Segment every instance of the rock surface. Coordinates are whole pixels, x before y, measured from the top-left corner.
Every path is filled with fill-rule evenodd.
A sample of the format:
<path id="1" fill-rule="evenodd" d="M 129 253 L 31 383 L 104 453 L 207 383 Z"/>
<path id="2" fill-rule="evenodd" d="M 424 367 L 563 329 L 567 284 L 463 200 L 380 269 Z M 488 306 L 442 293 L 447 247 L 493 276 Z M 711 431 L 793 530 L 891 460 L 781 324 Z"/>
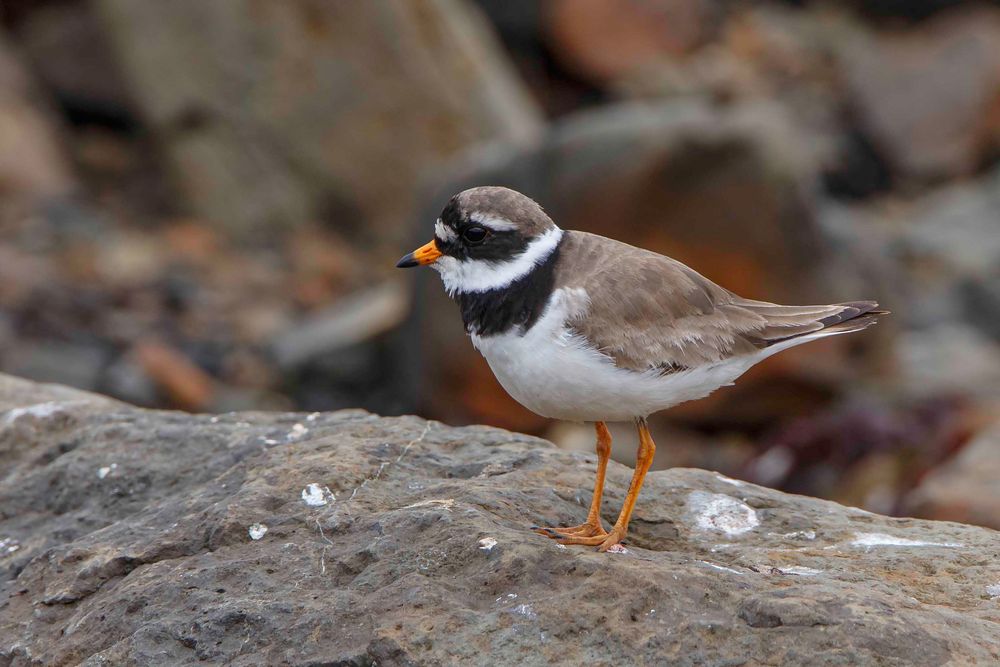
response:
<path id="1" fill-rule="evenodd" d="M 593 471 L 593 457 L 559 451 L 544 441 L 484 427 L 452 428 L 412 417 L 384 418 L 358 411 L 306 415 L 250 413 L 216 416 L 148 411 L 0 375 L 0 551 L 0 665 L 188 664 L 193 663 L 330 665 L 501 664 L 830 664 L 889 665 L 994 664 L 1000 657 L 1000 533 L 958 524 L 883 517 L 806 497 L 790 496 L 695 469 L 650 474 L 626 552 L 613 554 L 560 546 L 527 530 L 528 524 L 578 522 L 585 513 Z M 612 462 L 604 518 L 613 519 L 631 471 Z"/>

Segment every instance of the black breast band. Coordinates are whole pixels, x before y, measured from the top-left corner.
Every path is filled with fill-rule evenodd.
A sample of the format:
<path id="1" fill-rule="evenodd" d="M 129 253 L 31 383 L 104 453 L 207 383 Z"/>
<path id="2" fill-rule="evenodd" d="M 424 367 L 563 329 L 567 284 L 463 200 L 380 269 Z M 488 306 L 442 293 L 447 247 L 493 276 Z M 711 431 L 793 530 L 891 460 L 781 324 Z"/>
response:
<path id="1" fill-rule="evenodd" d="M 555 267 L 562 244 L 562 239 L 544 261 L 527 274 L 504 287 L 483 292 L 457 293 L 454 297 L 460 307 L 466 331 L 482 336 L 489 336 L 508 332 L 519 326 L 521 335 L 529 329 L 542 314 L 554 289 Z"/>

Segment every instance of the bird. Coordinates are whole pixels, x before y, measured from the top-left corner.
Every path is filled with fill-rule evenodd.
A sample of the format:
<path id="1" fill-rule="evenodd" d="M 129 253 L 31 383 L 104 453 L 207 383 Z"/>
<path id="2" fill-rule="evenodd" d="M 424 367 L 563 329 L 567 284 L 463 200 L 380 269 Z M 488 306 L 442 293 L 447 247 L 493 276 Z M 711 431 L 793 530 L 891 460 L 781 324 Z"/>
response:
<path id="1" fill-rule="evenodd" d="M 744 298 L 724 288 L 675 259 L 596 234 L 559 228 L 534 199 L 505 187 L 481 185 L 451 196 L 434 225 L 434 239 L 398 260 L 399 269 L 427 265 L 438 272 L 448 295 L 457 303 L 467 333 L 505 390 L 526 408 L 546 418 L 594 423 L 598 467 L 588 516 L 582 524 L 565 527 L 532 527 L 534 531 L 564 544 L 587 545 L 604 552 L 622 543 L 656 448 L 646 420 L 651 414 L 706 395 L 733 382 L 752 366 L 782 350 L 814 340 L 865 329 L 886 313 L 871 300 L 823 305 L 783 305 Z M 601 503 L 612 442 L 607 422 L 635 422 L 639 442 L 635 469 L 618 518 L 609 530 L 601 521 Z"/>

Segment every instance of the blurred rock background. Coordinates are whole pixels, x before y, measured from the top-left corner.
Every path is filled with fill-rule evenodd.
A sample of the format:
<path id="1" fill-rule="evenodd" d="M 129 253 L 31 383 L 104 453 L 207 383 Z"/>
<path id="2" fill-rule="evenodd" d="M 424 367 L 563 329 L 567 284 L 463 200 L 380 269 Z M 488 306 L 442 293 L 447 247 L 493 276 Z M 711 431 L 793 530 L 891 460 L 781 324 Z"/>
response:
<path id="1" fill-rule="evenodd" d="M 793 303 L 877 298 L 895 314 L 876 329 L 788 351 L 753 370 L 734 387 L 657 417 L 658 466 L 699 466 L 794 492 L 824 496 L 873 510 L 1000 525 L 1000 437 L 1000 3 L 939 0 L 876 2 L 653 0 L 422 0 L 320 1 L 2 0 L 0 41 L 0 371 L 106 393 L 137 404 L 197 411 L 363 407 L 387 414 L 416 412 L 452 423 L 482 422 L 544 435 L 569 448 L 592 449 L 590 427 L 546 422 L 506 397 L 463 333 L 458 314 L 431 273 L 398 275 L 394 259 L 428 238 L 436 214 L 453 191 L 479 184 L 508 184 L 537 198 L 563 227 L 593 231 L 670 254 L 745 296 Z M 616 459 L 633 461 L 634 434 L 617 426 Z"/>

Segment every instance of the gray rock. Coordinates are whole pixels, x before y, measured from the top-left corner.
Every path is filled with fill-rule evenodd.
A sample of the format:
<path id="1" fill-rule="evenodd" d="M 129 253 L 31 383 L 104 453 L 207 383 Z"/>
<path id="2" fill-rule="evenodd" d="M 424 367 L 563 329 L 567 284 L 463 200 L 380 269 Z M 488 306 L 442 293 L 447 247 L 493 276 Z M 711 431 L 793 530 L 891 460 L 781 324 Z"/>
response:
<path id="1" fill-rule="evenodd" d="M 944 322 L 923 329 L 907 330 L 899 336 L 892 359 L 899 369 L 896 378 L 900 391 L 909 397 L 920 397 L 947 394 L 973 396 L 989 401 L 1000 398 L 1000 345 L 970 325 L 960 322 Z"/>
<path id="2" fill-rule="evenodd" d="M 564 548 L 527 530 L 528 524 L 578 522 L 586 512 L 594 461 L 590 456 L 559 451 L 544 441 L 485 427 L 452 428 L 413 417 L 383 418 L 357 410 L 315 415 L 246 413 L 211 416 L 140 410 L 74 392 L 0 377 L 0 478 L 0 665 L 189 663 L 338 665 L 555 664 L 724 664 L 895 665 L 994 664 L 1000 657 L 1000 533 L 972 526 L 878 516 L 820 500 L 784 494 L 698 470 L 675 469 L 649 475 L 625 553 L 600 554 L 588 549 Z M 631 471 L 611 464 L 604 519 L 613 519 Z"/>
<path id="3" fill-rule="evenodd" d="M 6 370 L 17 375 L 41 382 L 55 382 L 86 390 L 96 390 L 103 370 L 108 361 L 109 353 L 105 346 L 99 344 L 60 342 L 53 342 L 33 344 L 21 344 L 4 354 Z"/>
<path id="4" fill-rule="evenodd" d="M 1000 185 L 1000 167 L 979 178 L 942 188 L 911 202 L 907 212 L 908 224 L 903 232 L 901 247 L 895 252 L 904 252 L 934 269 L 946 271 L 952 275 L 985 281 L 1000 280 Z"/>
<path id="5" fill-rule="evenodd" d="M 49 384 L 33 382 L 8 375 L 0 374 L 0 410 L 7 411 L 6 419 L 16 416 L 11 414 L 10 410 L 32 407 L 47 401 L 101 405 L 107 406 L 117 404 L 113 400 L 94 394 L 55 384 Z"/>
<path id="6" fill-rule="evenodd" d="M 285 368 L 300 366 L 325 354 L 339 351 L 372 339 L 396 327 L 405 317 L 407 309 L 407 295 L 399 281 L 372 286 L 340 301 L 307 319 L 281 332 L 271 345 L 278 364 Z M 357 370 L 363 373 L 365 369 L 361 368 Z"/>
<path id="7" fill-rule="evenodd" d="M 850 105 L 874 143 L 900 175 L 908 179 L 924 180 L 968 174 L 995 148 L 1000 137 L 1000 128 L 992 115 L 1000 82 L 1000 12 L 990 6 L 944 13 L 909 31 L 861 32 L 840 39 L 836 48 L 842 65 Z"/>
<path id="8" fill-rule="evenodd" d="M 939 189 L 932 193 L 912 200 L 895 213 L 897 220 L 888 219 L 881 227 L 892 230 L 884 247 L 885 255 L 898 259 L 897 281 L 901 289 L 896 311 L 908 330 L 897 345 L 901 385 L 921 392 L 950 391 L 996 396 L 1000 390 L 1000 250 L 1000 169 L 995 169 L 979 178 Z"/>
<path id="9" fill-rule="evenodd" d="M 165 3 L 154 0 L 101 0 L 97 4 L 118 61 L 143 115 L 166 151 L 186 204 L 195 212 L 248 237 L 307 220 L 325 220 L 365 245 L 383 243 L 399 249 L 398 222 L 409 211 L 417 185 L 445 160 L 479 141 L 522 141 L 537 132 L 541 118 L 482 17 L 469 4 L 456 0 L 320 3 L 304 1 L 260 4 L 249 0 L 215 3 L 187 0 Z"/>

